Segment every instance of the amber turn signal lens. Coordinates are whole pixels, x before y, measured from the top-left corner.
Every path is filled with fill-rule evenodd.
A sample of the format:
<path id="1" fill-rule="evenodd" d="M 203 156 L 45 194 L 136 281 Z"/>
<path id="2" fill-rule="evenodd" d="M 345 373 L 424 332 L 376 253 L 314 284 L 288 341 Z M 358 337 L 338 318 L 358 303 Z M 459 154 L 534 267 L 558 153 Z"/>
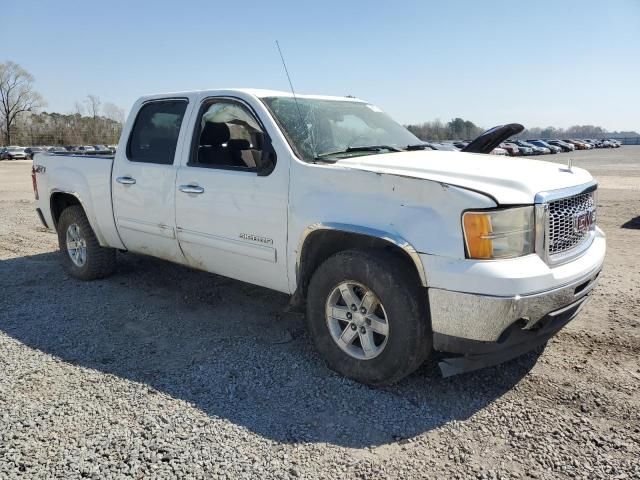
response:
<path id="1" fill-rule="evenodd" d="M 490 237 L 492 232 L 491 219 L 491 215 L 484 213 L 474 213 L 468 212 L 463 215 L 464 230 L 467 249 L 469 258 L 484 259 L 493 258 L 493 243 Z"/>
<path id="2" fill-rule="evenodd" d="M 535 219 L 533 206 L 523 206 L 480 211 L 468 211 L 464 213 L 462 219 L 467 258 L 480 259 L 514 258 L 533 253 L 535 248 Z"/>

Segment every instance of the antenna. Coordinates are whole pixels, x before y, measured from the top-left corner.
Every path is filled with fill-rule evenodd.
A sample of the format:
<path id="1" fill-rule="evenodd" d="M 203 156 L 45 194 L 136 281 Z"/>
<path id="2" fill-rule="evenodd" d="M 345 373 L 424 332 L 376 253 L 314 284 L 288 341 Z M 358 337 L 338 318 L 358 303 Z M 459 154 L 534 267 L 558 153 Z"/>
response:
<path id="1" fill-rule="evenodd" d="M 309 139 L 311 140 L 311 146 L 313 151 L 314 157 L 316 156 L 315 145 L 312 136 L 308 130 L 300 109 L 296 94 L 289 74 L 283 54 L 277 39 L 275 42 L 281 58 L 282 62 L 294 100 L 298 113 L 303 131 L 307 131 L 309 135 Z"/>

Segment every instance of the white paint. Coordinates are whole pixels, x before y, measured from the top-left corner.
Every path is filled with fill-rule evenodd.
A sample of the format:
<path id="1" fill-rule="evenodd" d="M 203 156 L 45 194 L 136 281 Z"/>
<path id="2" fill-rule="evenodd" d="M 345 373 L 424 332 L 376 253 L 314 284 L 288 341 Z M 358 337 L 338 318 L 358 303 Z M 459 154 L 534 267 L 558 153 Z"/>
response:
<path id="1" fill-rule="evenodd" d="M 604 253 L 604 238 L 600 235 L 584 255 L 570 263 L 551 268 L 535 255 L 509 260 L 477 261 L 465 260 L 460 217 L 466 209 L 491 208 L 501 204 L 532 204 L 536 193 L 584 184 L 593 178 L 584 170 L 562 171 L 562 166 L 550 162 L 443 151 L 419 151 L 371 155 L 341 160 L 333 164 L 310 164 L 299 160 L 259 97 L 291 94 L 271 91 L 234 89 L 228 90 L 186 92 L 142 97 L 136 102 L 126 123 L 113 166 L 110 160 L 39 155 L 37 162 L 47 167 L 46 173 L 37 175 L 41 194 L 37 205 L 52 226 L 48 192 L 58 189 L 75 193 L 81 200 L 101 245 L 131 249 L 291 294 L 297 287 L 296 266 L 304 236 L 310 226 L 324 223 L 352 225 L 378 232 L 402 241 L 419 253 L 429 286 L 495 295 L 524 294 L 553 287 L 600 266 Z M 198 109 L 205 98 L 216 96 L 236 97 L 250 106 L 263 124 L 277 154 L 277 168 L 267 177 L 258 177 L 255 173 L 193 167 L 187 164 Z M 126 143 L 136 115 L 142 103 L 151 99 L 183 97 L 190 101 L 181 128 L 174 165 L 133 164 L 126 159 Z M 177 187 L 190 184 L 205 188 L 202 194 L 183 193 Z M 114 181 L 119 176 L 135 177 L 137 184 L 125 186 Z M 353 98 L 313 97 L 353 102 Z M 267 245 L 257 238 L 272 240 Z"/>

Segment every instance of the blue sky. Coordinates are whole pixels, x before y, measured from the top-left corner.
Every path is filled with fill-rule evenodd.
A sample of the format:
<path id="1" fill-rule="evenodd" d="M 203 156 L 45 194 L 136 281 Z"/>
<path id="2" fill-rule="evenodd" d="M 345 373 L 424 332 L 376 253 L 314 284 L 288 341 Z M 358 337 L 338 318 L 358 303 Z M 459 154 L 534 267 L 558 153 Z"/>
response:
<path id="1" fill-rule="evenodd" d="M 352 94 L 377 104 L 403 124 L 459 116 L 486 127 L 515 120 L 529 126 L 596 124 L 611 130 L 640 130 L 640 0 L 418 1 L 222 1 L 133 1 L 3 0 L 0 62 L 10 60 L 20 63 L 36 77 L 36 86 L 48 102 L 48 110 L 71 112 L 75 102 L 91 93 L 127 109 L 140 94 L 229 86 L 289 89 L 274 42 L 280 40 L 297 93 Z"/>

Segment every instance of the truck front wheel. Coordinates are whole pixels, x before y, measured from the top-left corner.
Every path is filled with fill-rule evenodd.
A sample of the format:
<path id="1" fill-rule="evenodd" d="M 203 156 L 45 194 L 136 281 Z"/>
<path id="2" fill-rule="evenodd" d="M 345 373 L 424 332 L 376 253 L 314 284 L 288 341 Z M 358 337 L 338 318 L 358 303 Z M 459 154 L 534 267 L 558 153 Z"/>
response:
<path id="1" fill-rule="evenodd" d="M 421 365 L 431 352 L 432 344 L 426 297 L 422 298 L 419 285 L 400 259 L 388 252 L 376 250 L 348 250 L 333 255 L 316 270 L 309 285 L 307 303 L 307 318 L 309 329 L 316 347 L 332 370 L 365 384 L 376 385 L 390 384 L 398 381 L 411 373 Z"/>
<path id="2" fill-rule="evenodd" d="M 65 268 L 73 277 L 83 280 L 92 280 L 108 276 L 115 270 L 116 260 L 114 249 L 101 247 L 90 225 L 83 209 L 78 205 L 68 207 L 61 213 L 57 226 L 58 237 L 60 251 L 62 255 L 62 261 Z"/>

